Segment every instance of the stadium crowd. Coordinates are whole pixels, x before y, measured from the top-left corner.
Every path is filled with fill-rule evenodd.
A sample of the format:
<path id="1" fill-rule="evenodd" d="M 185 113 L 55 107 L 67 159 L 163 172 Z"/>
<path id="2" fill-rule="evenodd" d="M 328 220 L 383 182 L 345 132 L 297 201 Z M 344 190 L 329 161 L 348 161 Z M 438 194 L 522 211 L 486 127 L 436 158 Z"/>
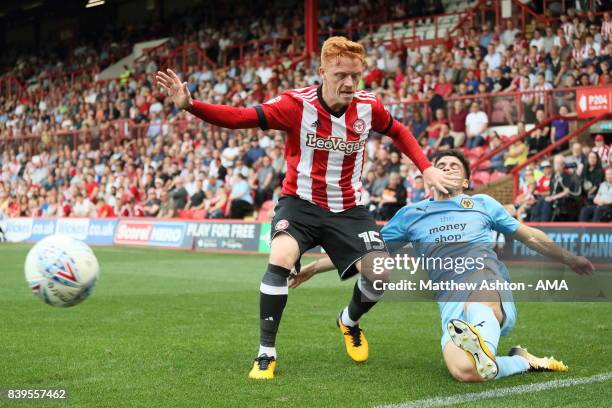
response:
<path id="1" fill-rule="evenodd" d="M 230 131 L 209 126 L 176 109 L 156 88 L 151 75 L 160 67 L 148 60 L 119 79 L 92 83 L 90 76 L 45 82 L 31 76 L 29 98 L 3 100 L 0 115 L 0 210 L 10 216 L 125 216 L 219 218 L 268 217 L 286 168 L 283 156 L 284 133 L 275 131 Z M 609 85 L 612 59 L 612 18 L 608 12 L 599 17 L 590 12 L 586 17 L 562 15 L 558 25 L 523 33 L 509 19 L 501 26 L 484 25 L 458 34 L 426 53 L 367 38 L 363 42 L 368 54 L 361 89 L 370 89 L 381 98 L 394 117 L 408 125 L 428 156 L 441 149 L 462 147 L 470 158 L 478 158 L 501 144 L 506 137 L 521 133 L 527 125 L 542 124 L 547 118 L 545 99 L 551 89 L 555 112 L 567 117 L 574 113 L 574 86 Z M 599 135 L 589 144 L 562 145 L 551 160 L 528 166 L 521 176 L 521 191 L 512 208 L 521 219 L 540 221 L 578 218 L 582 221 L 600 221 L 612 216 L 612 177 L 610 148 Z M 227 67 L 193 66 L 181 74 L 195 99 L 237 106 L 255 106 L 278 95 L 282 90 L 319 84 L 317 58 L 303 59 L 296 64 L 288 58 L 239 63 L 231 58 Z M 372 134 L 368 142 L 364 176 L 364 201 L 379 219 L 389 219 L 402 205 L 422 199 L 427 193 L 417 169 L 381 135 Z M 502 174 L 571 132 L 570 121 L 561 117 L 487 161 L 487 170 Z M 238 20 L 213 39 L 206 30 L 189 30 L 179 39 L 195 36 L 205 50 L 218 46 L 225 33 L 235 41 L 241 26 Z M 289 18 L 289 26 L 260 23 L 254 35 L 281 35 L 300 21 Z M 492 122 L 517 125 L 515 134 L 500 135 L 490 129 Z M 321 24 L 347 25 L 353 20 L 335 21 L 341 13 L 331 13 Z M 520 106 L 502 99 L 513 91 L 521 91 Z M 496 105 L 484 107 L 484 96 L 502 96 Z M 363 1 L 346 13 L 364 13 Z M 142 132 L 124 132 L 126 124 Z M 222 46 L 214 59 L 221 62 Z"/>

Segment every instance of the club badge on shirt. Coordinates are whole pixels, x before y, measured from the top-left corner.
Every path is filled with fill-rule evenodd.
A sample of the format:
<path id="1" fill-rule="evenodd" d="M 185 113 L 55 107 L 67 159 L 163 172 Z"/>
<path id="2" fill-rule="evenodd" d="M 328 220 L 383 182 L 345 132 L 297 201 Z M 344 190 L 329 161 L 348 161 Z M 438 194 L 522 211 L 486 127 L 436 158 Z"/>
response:
<path id="1" fill-rule="evenodd" d="M 460 203 L 462 207 L 468 209 L 472 209 L 474 205 L 474 203 L 471 199 L 465 198 L 461 200 Z"/>
<path id="2" fill-rule="evenodd" d="M 364 132 L 365 128 L 365 121 L 361 119 L 357 119 L 353 124 L 353 128 L 355 132 L 360 134 Z"/>

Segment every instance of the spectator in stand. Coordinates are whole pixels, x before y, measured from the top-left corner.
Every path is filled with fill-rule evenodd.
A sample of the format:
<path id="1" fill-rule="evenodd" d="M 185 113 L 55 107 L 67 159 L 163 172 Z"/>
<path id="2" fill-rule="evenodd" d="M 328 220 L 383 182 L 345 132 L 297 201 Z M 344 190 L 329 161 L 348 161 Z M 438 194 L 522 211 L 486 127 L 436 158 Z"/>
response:
<path id="1" fill-rule="evenodd" d="M 598 154 L 604 168 L 606 168 L 609 166 L 612 152 L 612 150 L 605 142 L 604 135 L 599 134 L 594 137 L 595 146 L 593 147 L 593 151 Z"/>
<path id="2" fill-rule="evenodd" d="M 543 216 L 546 211 L 545 207 L 549 206 L 546 200 L 550 195 L 550 184 L 554 171 L 549 161 L 546 160 L 539 164 L 544 174 L 538 178 L 536 176 L 536 187 L 533 193 L 535 198 L 535 202 L 532 207 L 529 213 L 529 221 L 539 221 Z M 549 213 L 552 214 L 552 210 L 548 209 Z"/>
<path id="3" fill-rule="evenodd" d="M 558 113 L 562 117 L 555 119 L 551 122 L 551 144 L 555 143 L 565 137 L 570 132 L 569 127 L 569 122 L 565 119 L 569 114 L 567 106 L 561 106 Z M 566 142 L 561 145 L 553 150 L 555 154 L 568 149 L 569 143 L 570 142 Z"/>
<path id="4" fill-rule="evenodd" d="M 115 213 L 114 207 L 105 202 L 105 201 L 103 197 L 99 197 L 96 203 L 96 216 L 99 218 L 111 218 L 116 216 Z"/>
<path id="5" fill-rule="evenodd" d="M 464 102 L 460 100 L 453 101 L 453 108 L 450 114 L 450 134 L 454 139 L 454 146 L 457 148 L 462 147 L 465 141 L 466 121 L 467 116 L 469 112 L 465 107 Z"/>
<path id="6" fill-rule="evenodd" d="M 599 156 L 594 152 L 592 151 L 588 153 L 587 162 L 581 175 L 583 194 L 585 197 L 587 205 L 592 205 L 599 186 L 604 181 L 604 171 Z"/>
<path id="7" fill-rule="evenodd" d="M 165 190 L 161 192 L 159 208 L 159 211 L 156 218 L 170 218 L 174 217 L 176 208 L 176 204 L 171 195 Z"/>
<path id="8" fill-rule="evenodd" d="M 406 205 L 407 193 L 405 188 L 403 187 L 400 175 L 393 171 L 389 176 L 387 185 L 385 186 L 379 201 L 378 212 L 378 219 L 387 221 L 392 218 L 399 209 Z"/>
<path id="9" fill-rule="evenodd" d="M 190 196 L 189 201 L 185 209 L 192 210 L 200 210 L 204 209 L 206 202 L 205 204 L 206 195 L 203 189 L 203 182 L 199 179 L 195 181 L 195 188 L 194 193 Z"/>
<path id="10" fill-rule="evenodd" d="M 438 77 L 438 81 L 434 87 L 435 93 L 441 96 L 445 100 L 450 97 L 453 92 L 453 84 L 449 82 L 444 74 L 440 74 Z"/>
<path id="11" fill-rule="evenodd" d="M 505 169 L 504 160 L 505 153 L 506 152 L 502 151 L 491 157 L 489 170 L 493 172 L 498 171 L 502 171 Z M 496 131 L 492 131 L 489 135 L 489 147 L 492 152 L 503 144 L 503 143 L 499 135 Z"/>
<path id="12" fill-rule="evenodd" d="M 174 205 L 174 209 L 179 210 L 184 209 L 187 204 L 188 200 L 188 193 L 183 184 L 183 180 L 181 176 L 176 176 L 173 181 L 170 187 L 170 199 Z"/>
<path id="13" fill-rule="evenodd" d="M 396 151 L 392 151 L 389 155 L 389 162 L 387 166 L 386 171 L 389 173 L 395 172 L 399 172 L 401 167 L 401 163 L 400 161 L 401 159 L 400 152 Z"/>
<path id="14" fill-rule="evenodd" d="M 605 181 L 600 184 L 596 195 L 593 200 L 593 205 L 590 205 L 583 208 L 580 213 L 580 221 L 587 222 L 600 222 L 612 220 L 612 167 L 608 167 L 605 172 Z"/>
<path id="15" fill-rule="evenodd" d="M 263 156 L 261 164 L 257 171 L 253 173 L 251 185 L 255 192 L 255 206 L 258 208 L 266 201 L 271 199 L 275 188 L 277 184 L 277 179 L 275 171 L 268 156 Z"/>
<path id="16" fill-rule="evenodd" d="M 56 194 L 48 194 L 48 202 L 43 207 L 41 213 L 41 217 L 60 217 L 62 216 L 60 207 L 57 202 L 57 198 Z M 0 211 L 2 211 L 1 206 L 0 207 Z M 109 216 L 114 216 L 113 214 Z"/>
<path id="17" fill-rule="evenodd" d="M 547 148 L 551 142 L 550 130 L 550 126 L 543 124 L 546 119 L 545 113 L 543 109 L 537 109 L 536 114 L 537 126 L 543 125 L 532 131 L 530 135 L 527 137 L 528 151 L 528 156 L 531 156 L 540 152 Z"/>
<path id="18" fill-rule="evenodd" d="M 147 201 L 146 201 L 143 209 L 145 217 L 155 217 L 159 214 L 161 201 L 157 198 L 155 190 L 151 188 L 147 193 Z M 134 214 L 129 214 L 132 215 Z"/>
<path id="19" fill-rule="evenodd" d="M 514 167 L 519 165 L 523 163 L 527 160 L 528 154 L 528 148 L 526 144 L 521 140 L 516 140 L 509 148 L 505 155 L 504 165 L 507 170 L 510 170 Z"/>
<path id="20" fill-rule="evenodd" d="M 532 221 L 541 222 L 548 222 L 552 220 L 558 220 L 561 211 L 566 212 L 570 209 L 570 203 L 575 195 L 580 195 L 581 187 L 578 179 L 572 174 L 565 173 L 565 161 L 563 155 L 555 155 L 553 161 L 553 165 L 554 173 L 551 178 L 550 183 L 550 194 L 547 196 L 538 200 L 534 207 L 534 212 Z"/>
<path id="21" fill-rule="evenodd" d="M 379 84 L 383 82 L 384 72 L 376 66 L 376 62 L 373 62 L 368 65 L 368 69 L 364 74 L 363 79 L 365 86 L 372 89 L 372 84 L 375 83 Z"/>
<path id="22" fill-rule="evenodd" d="M 246 153 L 245 162 L 247 166 L 251 166 L 257 162 L 261 158 L 267 154 L 264 149 L 259 146 L 259 140 L 256 136 L 252 136 L 250 140 L 250 144 L 248 152 Z"/>
<path id="23" fill-rule="evenodd" d="M 229 138 L 228 141 L 227 147 L 223 150 L 221 158 L 221 163 L 223 167 L 228 168 L 233 167 L 235 161 L 238 157 L 241 149 L 237 146 L 237 142 L 236 138 Z"/>
<path id="24" fill-rule="evenodd" d="M 576 169 L 576 174 L 580 176 L 582 174 L 584 167 L 586 163 L 586 157 L 582 151 L 582 146 L 580 142 L 576 142 L 572 144 L 571 150 L 571 154 L 565 158 L 566 165 L 573 163 Z"/>
<path id="25" fill-rule="evenodd" d="M 250 193 L 249 186 L 245 176 L 240 173 L 236 173 L 229 198 L 230 204 L 230 218 L 238 219 L 242 219 L 253 211 L 253 198 Z"/>
<path id="26" fill-rule="evenodd" d="M 427 130 L 428 143 L 431 147 L 435 145 L 439 138 L 441 129 L 443 125 L 448 125 L 448 121 L 445 117 L 445 113 L 443 109 L 437 109 L 435 112 L 435 119 L 432 121 L 430 123 L 426 130 Z"/>
<path id="27" fill-rule="evenodd" d="M 484 135 L 488 126 L 488 117 L 485 112 L 481 111 L 479 102 L 475 101 L 471 103 L 470 112 L 466 117 L 466 138 L 467 136 L 466 147 L 469 149 L 480 146 L 484 143 Z"/>
<path id="28" fill-rule="evenodd" d="M 87 198 L 80 192 L 76 194 L 76 201 L 71 214 L 72 217 L 79 217 L 83 218 L 90 217 L 95 217 L 95 208 L 91 201 Z"/>
<path id="29" fill-rule="evenodd" d="M 502 34 L 501 40 L 506 47 L 508 47 L 512 45 L 514 45 L 515 38 L 516 36 L 519 32 L 519 30 L 514 27 L 513 20 L 511 19 L 507 19 L 505 24 L 506 28 L 504 32 Z"/>
<path id="30" fill-rule="evenodd" d="M 426 92 L 425 100 L 427 101 L 431 112 L 435 112 L 439 109 L 445 110 L 445 102 L 443 98 L 438 94 L 434 91 L 433 87 L 429 87 Z"/>
<path id="31" fill-rule="evenodd" d="M 419 175 L 414 178 L 414 185 L 410 190 L 408 200 L 410 203 L 414 203 L 422 201 L 425 197 L 425 189 L 423 177 Z"/>
<path id="32" fill-rule="evenodd" d="M 426 136 L 426 133 L 428 125 L 426 120 L 424 119 L 422 114 L 420 110 L 416 110 L 412 119 L 409 126 L 415 138 L 419 140 L 425 136 Z"/>
<path id="33" fill-rule="evenodd" d="M 378 204 L 380 200 L 383 193 L 384 189 L 388 183 L 388 176 L 385 168 L 382 164 L 378 163 L 374 169 L 375 178 L 372 183 L 368 191 L 370 195 L 370 201 L 375 204 Z"/>
<path id="34" fill-rule="evenodd" d="M 216 219 L 225 217 L 225 210 L 227 205 L 228 199 L 228 193 L 226 189 L 220 186 L 211 193 L 206 192 L 212 196 L 208 201 L 207 206 L 207 218 Z"/>
<path id="35" fill-rule="evenodd" d="M 494 35 L 493 31 L 491 31 L 491 26 L 489 22 L 485 22 L 482 27 L 482 31 L 479 38 L 479 46 L 482 48 L 487 49 L 488 45 L 493 41 Z"/>
<path id="36" fill-rule="evenodd" d="M 441 151 L 455 148 L 454 147 L 454 139 L 449 133 L 449 126 L 446 124 L 442 124 L 440 128 L 440 133 L 433 148 L 437 151 Z"/>
<path id="37" fill-rule="evenodd" d="M 519 193 L 514 202 L 515 217 L 520 221 L 522 221 L 528 218 L 531 209 L 536 200 L 535 193 L 537 186 L 533 173 L 529 168 L 525 174 L 526 182 L 519 188 Z"/>
<path id="38" fill-rule="evenodd" d="M 502 56 L 496 50 L 495 44 L 491 43 L 487 48 L 487 54 L 484 58 L 484 60 L 488 65 L 488 67 L 492 70 L 497 70 L 500 66 L 502 62 Z"/>
<path id="39" fill-rule="evenodd" d="M 553 86 L 547 82 L 546 83 L 545 74 L 541 72 L 536 75 L 536 83 L 533 88 L 533 89 L 538 92 L 534 94 L 534 105 L 538 107 L 544 106 L 546 99 L 546 91 L 552 90 Z"/>

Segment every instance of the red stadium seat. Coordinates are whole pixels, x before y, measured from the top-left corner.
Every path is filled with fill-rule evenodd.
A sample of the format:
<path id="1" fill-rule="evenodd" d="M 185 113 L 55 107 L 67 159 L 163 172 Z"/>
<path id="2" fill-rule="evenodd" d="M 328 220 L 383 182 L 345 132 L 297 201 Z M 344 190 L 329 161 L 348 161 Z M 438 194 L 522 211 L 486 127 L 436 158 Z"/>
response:
<path id="1" fill-rule="evenodd" d="M 474 185 L 476 187 L 486 184 L 490 181 L 490 173 L 489 173 L 485 171 L 477 171 L 477 172 L 473 174 L 471 178 Z"/>
<path id="2" fill-rule="evenodd" d="M 496 171 L 492 173 L 490 177 L 490 181 L 488 182 L 491 182 L 498 179 L 503 177 L 507 175 L 508 174 L 500 171 Z"/>
<path id="3" fill-rule="evenodd" d="M 486 148 L 482 146 L 477 146 L 479 147 L 474 147 L 474 148 L 470 150 L 470 155 L 473 156 L 480 158 L 481 157 L 485 154 L 487 149 Z"/>
<path id="4" fill-rule="evenodd" d="M 202 220 L 206 219 L 206 212 L 207 211 L 199 209 L 201 210 L 192 210 L 191 219 L 198 220 Z"/>
<path id="5" fill-rule="evenodd" d="M 193 217 L 193 211 L 188 209 L 183 209 L 178 212 L 178 217 L 182 219 L 192 219 Z"/>
<path id="6" fill-rule="evenodd" d="M 490 160 L 483 161 L 485 162 L 480 163 L 477 170 L 489 169 L 491 165 L 491 164 Z"/>
<path id="7" fill-rule="evenodd" d="M 271 200 L 266 200 L 262 205 L 259 211 L 257 220 L 260 221 L 270 221 L 271 219 L 269 216 L 270 211 L 273 207 L 275 203 Z"/>

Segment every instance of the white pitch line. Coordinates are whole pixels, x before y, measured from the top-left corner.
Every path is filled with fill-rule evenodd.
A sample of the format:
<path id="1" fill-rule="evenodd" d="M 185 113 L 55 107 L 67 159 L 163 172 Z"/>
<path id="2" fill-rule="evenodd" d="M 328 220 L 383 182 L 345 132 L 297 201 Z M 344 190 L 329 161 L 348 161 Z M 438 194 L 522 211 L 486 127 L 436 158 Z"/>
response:
<path id="1" fill-rule="evenodd" d="M 583 377 L 529 384 L 504 388 L 499 388 L 476 393 L 458 394 L 445 397 L 439 397 L 402 403 L 379 406 L 378 408 L 422 408 L 439 407 L 492 398 L 506 397 L 512 395 L 543 391 L 544 390 L 568 387 L 599 382 L 603 382 L 612 379 L 612 372 L 608 372 L 588 377 Z"/>

